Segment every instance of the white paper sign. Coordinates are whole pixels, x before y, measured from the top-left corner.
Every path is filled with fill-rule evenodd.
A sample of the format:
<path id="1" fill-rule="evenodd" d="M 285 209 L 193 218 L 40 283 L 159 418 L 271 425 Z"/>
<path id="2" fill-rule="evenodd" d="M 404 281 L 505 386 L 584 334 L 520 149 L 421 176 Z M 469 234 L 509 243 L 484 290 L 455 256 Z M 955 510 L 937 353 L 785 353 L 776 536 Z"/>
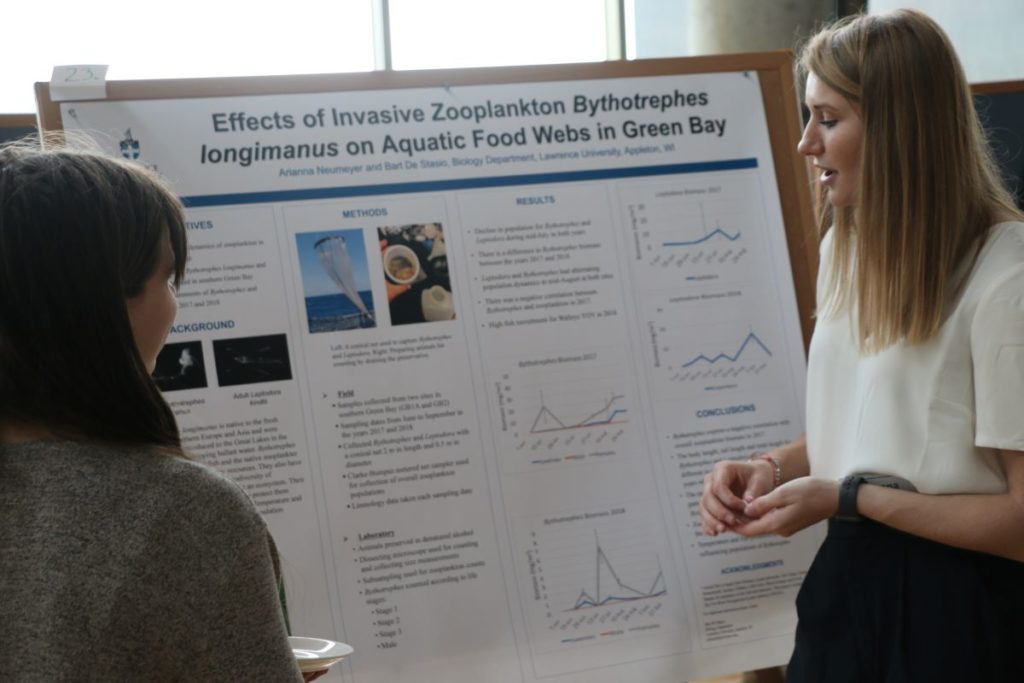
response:
<path id="1" fill-rule="evenodd" d="M 50 82 L 50 96 L 52 101 L 87 100 L 106 99 L 106 83 L 107 65 L 66 65 L 54 67 Z"/>

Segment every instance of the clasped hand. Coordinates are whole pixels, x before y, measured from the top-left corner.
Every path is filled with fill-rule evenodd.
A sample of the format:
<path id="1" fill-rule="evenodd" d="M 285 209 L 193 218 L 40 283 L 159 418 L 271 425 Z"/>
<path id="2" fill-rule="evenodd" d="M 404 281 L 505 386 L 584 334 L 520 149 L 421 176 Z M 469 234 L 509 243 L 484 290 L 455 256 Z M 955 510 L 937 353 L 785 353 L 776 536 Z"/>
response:
<path id="1" fill-rule="evenodd" d="M 811 525 L 835 515 L 838 504 L 838 482 L 813 476 L 801 477 L 773 489 L 773 472 L 770 462 L 756 460 L 747 462 L 731 461 L 719 461 L 705 478 L 703 492 L 700 503 L 700 512 L 704 533 L 711 537 L 730 530 L 746 537 L 771 534 L 787 537 Z"/>

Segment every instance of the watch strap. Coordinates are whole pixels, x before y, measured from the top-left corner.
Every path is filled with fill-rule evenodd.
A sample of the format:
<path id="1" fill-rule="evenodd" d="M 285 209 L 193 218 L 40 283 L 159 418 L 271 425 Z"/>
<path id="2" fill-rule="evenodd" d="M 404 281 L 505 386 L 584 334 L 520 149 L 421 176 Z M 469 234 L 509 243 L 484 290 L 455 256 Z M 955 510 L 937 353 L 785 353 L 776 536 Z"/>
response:
<path id="1" fill-rule="evenodd" d="M 862 518 L 857 509 L 857 495 L 859 487 L 867 478 L 861 474 L 852 474 L 847 476 L 841 481 L 839 489 L 839 496 L 837 512 L 835 518 L 841 521 L 861 521 Z"/>
<path id="2" fill-rule="evenodd" d="M 917 492 L 917 489 L 913 483 L 904 478 L 892 475 L 864 473 L 863 477 L 864 479 L 863 483 L 883 487 L 913 492 Z"/>

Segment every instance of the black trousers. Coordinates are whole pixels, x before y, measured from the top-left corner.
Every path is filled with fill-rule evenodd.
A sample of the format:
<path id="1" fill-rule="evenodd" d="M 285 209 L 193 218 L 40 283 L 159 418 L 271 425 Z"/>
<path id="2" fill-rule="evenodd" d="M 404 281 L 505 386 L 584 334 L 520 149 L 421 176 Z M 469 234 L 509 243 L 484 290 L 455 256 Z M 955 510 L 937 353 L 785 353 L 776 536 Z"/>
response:
<path id="1" fill-rule="evenodd" d="M 787 673 L 788 683 L 971 683 L 1024 682 L 1024 564 L 931 542 L 869 521 L 853 522 L 830 521 L 828 533 L 797 596 L 798 625 L 794 652 Z"/>

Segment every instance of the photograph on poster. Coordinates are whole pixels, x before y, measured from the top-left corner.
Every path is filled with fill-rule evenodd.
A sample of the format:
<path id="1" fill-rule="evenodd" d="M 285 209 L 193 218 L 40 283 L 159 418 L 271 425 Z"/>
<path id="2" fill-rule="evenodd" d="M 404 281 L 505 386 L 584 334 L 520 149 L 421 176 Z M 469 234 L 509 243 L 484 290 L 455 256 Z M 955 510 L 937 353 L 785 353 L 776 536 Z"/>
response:
<path id="1" fill-rule="evenodd" d="M 376 327 L 365 244 L 361 229 L 320 232 L 299 233 L 295 236 L 303 285 L 309 333 L 315 333 Z"/>
<path id="2" fill-rule="evenodd" d="M 451 290 L 444 233 L 440 223 L 423 223 L 398 226 L 382 227 L 378 229 L 382 267 L 386 282 L 391 321 L 394 325 L 451 320 L 456 318 Z"/>
<path id="3" fill-rule="evenodd" d="M 153 378 L 160 390 L 165 392 L 188 389 L 204 388 L 208 386 L 201 341 L 196 341 L 166 344 L 157 357 Z"/>
<path id="4" fill-rule="evenodd" d="M 219 386 L 229 386 L 288 380 L 292 379 L 292 375 L 286 338 L 284 334 L 271 335 L 217 340 L 213 340 L 214 358 Z"/>

